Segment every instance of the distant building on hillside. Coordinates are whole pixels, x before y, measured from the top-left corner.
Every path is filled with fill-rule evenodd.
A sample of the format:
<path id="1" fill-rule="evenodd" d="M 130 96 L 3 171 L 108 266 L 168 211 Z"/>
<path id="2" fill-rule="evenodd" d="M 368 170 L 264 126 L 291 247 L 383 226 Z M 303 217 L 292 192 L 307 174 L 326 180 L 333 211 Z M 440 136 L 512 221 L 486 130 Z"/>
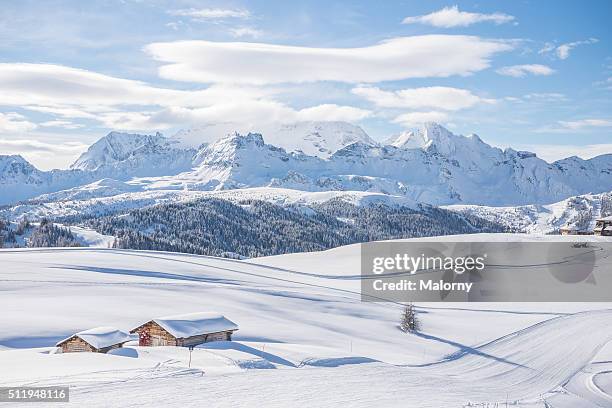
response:
<path id="1" fill-rule="evenodd" d="M 63 353 L 76 352 L 92 352 L 105 353 L 113 349 L 119 348 L 132 339 L 129 334 L 113 327 L 98 327 L 76 333 L 69 337 L 57 343 L 56 346 L 61 348 Z"/>
<path id="2" fill-rule="evenodd" d="M 594 233 L 595 235 L 606 236 L 612 236 L 612 216 L 610 216 L 606 217 L 600 218 L 596 220 L 596 224 L 594 229 Z"/>
<path id="3" fill-rule="evenodd" d="M 566 226 L 561 227 L 560 230 L 561 235 L 593 235 L 593 231 L 578 228 L 575 226 L 564 225 Z"/>
<path id="4" fill-rule="evenodd" d="M 238 330 L 238 326 L 233 322 L 218 313 L 204 312 L 194 313 L 156 318 L 145 323 L 131 330 L 130 333 L 139 333 L 139 346 L 177 346 L 190 347 L 209 342 L 216 341 L 230 341 L 233 333 Z"/>

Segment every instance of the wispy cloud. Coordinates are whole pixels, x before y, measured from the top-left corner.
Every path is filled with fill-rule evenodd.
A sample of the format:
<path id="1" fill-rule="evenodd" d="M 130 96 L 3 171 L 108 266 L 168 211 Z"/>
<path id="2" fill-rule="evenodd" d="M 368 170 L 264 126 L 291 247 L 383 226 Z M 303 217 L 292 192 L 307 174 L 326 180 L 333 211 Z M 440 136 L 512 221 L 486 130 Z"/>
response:
<path id="1" fill-rule="evenodd" d="M 195 20 L 199 20 L 203 21 L 212 20 L 235 19 L 247 19 L 251 18 L 251 14 L 249 10 L 245 9 L 236 9 L 214 8 L 201 8 L 199 9 L 193 8 L 187 9 L 171 10 L 167 13 L 174 16 L 188 17 Z"/>
<path id="2" fill-rule="evenodd" d="M 62 152 L 73 153 L 82 151 L 88 147 L 88 145 L 78 142 L 49 143 L 34 139 L 0 139 L 0 150 L 11 154 L 23 152 L 46 152 L 44 153 L 53 152 Z"/>
<path id="3" fill-rule="evenodd" d="M 144 48 L 153 58 L 164 63 L 159 69 L 159 73 L 163 78 L 189 82 L 214 83 L 270 84 L 274 83 L 330 81 L 353 83 L 365 83 L 412 78 L 445 77 L 456 75 L 468 75 L 489 67 L 491 58 L 494 54 L 512 49 L 512 45 L 507 42 L 483 39 L 475 36 L 428 35 L 421 36 L 393 38 L 375 45 L 357 48 L 317 48 L 279 45 L 259 43 L 195 41 L 184 41 L 153 43 Z M 235 63 L 248 60 L 248 64 Z"/>
<path id="4" fill-rule="evenodd" d="M 511 22 L 515 20 L 514 16 L 498 12 L 490 14 L 475 13 L 462 11 L 456 5 L 451 7 L 446 7 L 442 9 L 426 15 L 406 17 L 402 22 L 404 24 L 410 24 L 419 23 L 443 28 L 464 27 L 477 23 L 484 22 L 492 22 L 496 24 L 501 24 Z"/>
<path id="5" fill-rule="evenodd" d="M 495 71 L 499 74 L 506 76 L 519 77 L 523 77 L 529 74 L 541 76 L 545 76 L 553 74 L 555 71 L 551 68 L 545 65 L 537 64 L 527 64 L 523 65 L 516 65 L 503 67 Z"/>
<path id="6" fill-rule="evenodd" d="M 604 118 L 588 118 L 584 119 L 581 119 L 569 121 L 559 121 L 553 125 L 544 126 L 533 130 L 538 133 L 567 133 L 585 131 L 599 128 L 604 129 L 612 129 L 612 120 Z"/>
<path id="7" fill-rule="evenodd" d="M 0 111 L 0 133 L 22 133 L 34 130 L 37 126 L 33 123 L 29 121 L 22 115 L 14 112 L 2 113 Z"/>
<path id="8" fill-rule="evenodd" d="M 570 121 L 559 121 L 560 125 L 568 129 L 577 130 L 586 128 L 599 127 L 612 127 L 612 120 L 604 119 L 580 119 L 582 120 Z"/>
<path id="9" fill-rule="evenodd" d="M 264 33 L 263 31 L 255 28 L 249 27 L 235 27 L 229 29 L 229 32 L 232 37 L 239 38 L 248 37 L 256 39 L 261 37 Z"/>
<path id="10" fill-rule="evenodd" d="M 42 134 L 38 133 L 27 138 L 17 139 L 11 136 L 7 138 L 0 137 L 0 151 L 3 154 L 17 154 L 21 155 L 27 160 L 38 168 L 48 170 L 55 168 L 64 168 L 76 159 L 76 157 L 87 149 L 88 145 L 80 142 L 62 140 L 61 135 L 55 134 Z M 86 138 L 86 135 L 80 135 L 79 138 Z"/>
<path id="11" fill-rule="evenodd" d="M 44 64 L 0 64 L 0 79 L 3 89 L 0 95 L 0 106 L 18 106 L 24 109 L 54 115 L 62 119 L 43 122 L 40 126 L 48 127 L 52 126 L 75 127 L 69 119 L 85 119 L 97 121 L 106 127 L 127 130 L 145 130 L 166 129 L 177 125 L 186 126 L 193 124 L 223 122 L 241 122 L 246 127 L 273 121 L 324 120 L 357 121 L 369 115 L 370 111 L 354 107 L 325 103 L 299 109 L 295 109 L 273 99 L 275 89 L 246 86 L 237 87 L 223 84 L 213 85 L 201 90 L 179 90 L 155 87 L 140 81 L 128 80 L 65 66 Z M 0 128 L 26 131 L 36 125 L 26 121 L 22 116 L 14 113 L 0 115 Z"/>
<path id="12" fill-rule="evenodd" d="M 46 121 L 38 124 L 39 126 L 44 127 L 51 127 L 67 129 L 76 129 L 84 127 L 82 124 L 72 123 L 74 122 L 63 120 L 52 120 L 50 121 Z"/>
<path id="13" fill-rule="evenodd" d="M 400 124 L 405 127 L 414 127 L 422 124 L 428 122 L 435 122 L 442 123 L 446 122 L 450 118 L 446 112 L 434 111 L 427 111 L 425 112 L 411 112 L 402 114 L 393 119 L 393 122 Z"/>
<path id="14" fill-rule="evenodd" d="M 510 96 L 504 97 L 503 99 L 510 102 L 521 103 L 525 103 L 529 102 L 534 103 L 544 103 L 565 102 L 570 100 L 565 94 L 552 92 L 550 93 L 529 93 L 518 97 Z"/>
<path id="15" fill-rule="evenodd" d="M 539 50 L 539 54 L 548 54 L 553 53 L 557 57 L 562 60 L 566 59 L 570 56 L 570 52 L 575 48 L 579 46 L 584 45 L 594 44 L 600 41 L 596 38 L 588 38 L 590 39 L 566 43 L 557 46 L 553 43 L 546 43 L 544 47 Z"/>
<path id="16" fill-rule="evenodd" d="M 432 108 L 453 111 L 468 108 L 480 103 L 494 103 L 495 101 L 491 99 L 482 98 L 465 89 L 437 86 L 405 89 L 396 91 L 386 91 L 376 87 L 368 86 L 359 86 L 352 89 L 352 93 L 366 99 L 380 107 L 393 108 L 408 108 L 413 109 Z"/>

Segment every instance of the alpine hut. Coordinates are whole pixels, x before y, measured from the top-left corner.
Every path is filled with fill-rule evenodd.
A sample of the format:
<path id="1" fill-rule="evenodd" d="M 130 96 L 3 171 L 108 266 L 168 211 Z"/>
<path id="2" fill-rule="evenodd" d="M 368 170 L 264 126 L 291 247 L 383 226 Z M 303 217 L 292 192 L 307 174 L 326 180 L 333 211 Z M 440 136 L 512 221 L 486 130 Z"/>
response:
<path id="1" fill-rule="evenodd" d="M 236 324 L 220 314 L 212 312 L 201 312 L 194 313 L 155 318 L 131 330 L 130 333 L 138 333 L 140 346 L 175 346 L 192 347 L 203 343 L 215 341 L 230 341 L 234 331 L 239 330 Z"/>
<path id="2" fill-rule="evenodd" d="M 110 350 L 122 347 L 123 344 L 131 340 L 131 336 L 127 333 L 113 327 L 98 327 L 76 333 L 69 337 L 57 343 L 56 346 L 61 348 L 63 353 L 76 352 L 92 352 L 105 353 Z"/>

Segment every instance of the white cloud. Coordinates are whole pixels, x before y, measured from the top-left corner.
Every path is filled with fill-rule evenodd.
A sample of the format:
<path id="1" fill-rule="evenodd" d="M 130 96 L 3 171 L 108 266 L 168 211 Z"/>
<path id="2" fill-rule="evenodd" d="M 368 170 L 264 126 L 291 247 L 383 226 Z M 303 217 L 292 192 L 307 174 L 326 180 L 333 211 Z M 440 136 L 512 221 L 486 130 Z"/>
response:
<path id="1" fill-rule="evenodd" d="M 275 121 L 316 120 L 338 120 L 357 121 L 369 115 L 369 111 L 353 107 L 330 104 L 317 105 L 298 110 L 274 100 L 275 89 L 246 86 L 237 87 L 219 84 L 200 90 L 185 91 L 154 87 L 142 82 L 117 78 L 88 71 L 58 65 L 36 64 L 0 64 L 0 80 L 3 89 L 0 95 L 0 106 L 18 106 L 24 109 L 50 114 L 65 119 L 85 119 L 98 121 L 106 127 L 125 130 L 147 130 L 166 129 L 179 125 L 184 126 L 220 122 L 241 122 L 254 124 Z M 59 125 L 72 126 L 66 121 L 50 120 L 45 122 L 45 126 Z"/>
<path id="2" fill-rule="evenodd" d="M 581 119 L 583 120 L 569 121 L 559 121 L 559 124 L 563 127 L 568 129 L 577 130 L 588 128 L 599 127 L 612 127 L 612 121 L 605 119 Z"/>
<path id="3" fill-rule="evenodd" d="M 76 129 L 84 127 L 82 126 L 84 125 L 74 123 L 70 121 L 62 120 L 50 120 L 52 121 L 47 121 L 40 123 L 39 122 L 39 126 L 44 127 L 55 127 L 67 129 Z"/>
<path id="4" fill-rule="evenodd" d="M 89 113 L 97 106 L 97 110 L 102 110 L 106 107 L 126 105 L 156 105 L 171 106 L 176 105 L 199 106 L 210 103 L 225 95 L 233 97 L 244 97 L 260 91 L 245 88 L 237 89 L 210 87 L 204 90 L 192 91 L 177 90 L 154 87 L 140 81 L 122 79 L 84 70 L 59 65 L 15 63 L 0 63 L 0 81 L 2 88 L 0 95 L 0 105 L 27 105 L 71 107 L 85 105 L 90 107 Z"/>
<path id="5" fill-rule="evenodd" d="M 598 38 L 590 38 L 586 40 L 583 40 L 567 43 L 562 44 L 558 46 L 552 43 L 546 43 L 544 47 L 538 52 L 541 54 L 547 54 L 553 52 L 558 58 L 563 60 L 568 58 L 571 51 L 575 48 L 579 46 L 584 45 L 594 44 L 598 42 Z"/>
<path id="6" fill-rule="evenodd" d="M 264 35 L 263 31 L 255 28 L 249 27 L 237 27 L 231 28 L 229 30 L 230 35 L 236 38 L 248 37 L 253 38 L 258 38 Z"/>
<path id="7" fill-rule="evenodd" d="M 559 121 L 555 124 L 540 127 L 534 130 L 534 132 L 541 133 L 566 133 L 586 131 L 600 128 L 605 129 L 612 128 L 612 120 L 599 118 L 587 118 L 583 119 L 570 121 Z"/>
<path id="8" fill-rule="evenodd" d="M 444 112 L 434 111 L 430 111 L 426 112 L 411 112 L 399 115 L 392 121 L 407 127 L 415 127 L 427 122 L 434 122 L 441 123 L 446 121 L 449 119 L 448 114 Z"/>
<path id="9" fill-rule="evenodd" d="M 297 121 L 342 121 L 353 122 L 361 120 L 371 115 L 371 111 L 349 106 L 339 106 L 335 104 L 324 104 L 302 109 L 297 112 Z"/>
<path id="10" fill-rule="evenodd" d="M 528 103 L 526 102 L 535 103 L 553 103 L 566 102 L 570 100 L 565 94 L 559 93 L 549 92 L 551 93 L 531 93 L 523 95 L 519 97 L 511 97 L 513 96 L 504 97 L 503 99 L 510 102 L 521 103 Z"/>
<path id="11" fill-rule="evenodd" d="M 181 21 L 176 21 L 178 22 L 170 22 L 165 24 L 166 27 L 170 28 L 175 31 L 177 31 L 185 24 Z"/>
<path id="12" fill-rule="evenodd" d="M 437 86 L 406 89 L 395 91 L 384 91 L 377 87 L 365 86 L 359 86 L 352 89 L 352 93 L 365 98 L 380 107 L 391 108 L 404 108 L 415 109 L 430 108 L 454 111 L 471 107 L 479 103 L 494 103 L 494 100 L 482 98 L 464 89 Z"/>
<path id="13" fill-rule="evenodd" d="M 12 137 L 9 139 L 0 138 L 0 151 L 4 154 L 17 154 L 21 155 L 27 160 L 38 168 L 45 170 L 49 170 L 53 168 L 65 168 L 71 163 L 83 152 L 88 148 L 88 145 L 80 142 L 73 142 L 64 140 L 60 140 L 61 135 L 55 134 L 38 134 L 36 139 L 32 138 L 24 139 L 16 139 Z M 39 139 L 54 140 L 53 144 Z"/>
<path id="14" fill-rule="evenodd" d="M 569 100 L 565 94 L 559 93 L 530 93 L 523 96 L 524 99 L 528 100 L 532 100 L 548 102 L 565 101 Z"/>
<path id="15" fill-rule="evenodd" d="M 553 74 L 555 71 L 551 68 L 545 65 L 537 64 L 527 64 L 525 65 L 521 65 L 507 66 L 501 68 L 495 71 L 501 75 L 516 77 L 523 77 L 529 74 L 536 75 L 541 75 L 545 76 Z"/>
<path id="16" fill-rule="evenodd" d="M 547 145 L 528 144 L 512 146 L 516 149 L 531 151 L 535 153 L 541 158 L 549 162 L 553 162 L 567 157 L 576 156 L 587 159 L 604 154 L 612 153 L 612 144 L 571 145 Z"/>
<path id="17" fill-rule="evenodd" d="M 353 122 L 358 121 L 370 115 L 370 111 L 348 106 L 341 106 L 333 104 L 324 104 L 297 110 L 275 101 L 267 100 L 238 100 L 230 102 L 221 102 L 207 107 L 197 108 L 172 107 L 154 112 L 114 112 L 100 115 L 100 119 L 108 128 L 133 129 L 163 129 L 175 126 L 208 125 L 223 123 L 236 130 L 250 131 L 257 130 L 271 123 L 305 121 L 346 121 Z"/>
<path id="18" fill-rule="evenodd" d="M 24 116 L 14 112 L 4 113 L 0 113 L 0 133 L 22 133 L 34 130 L 37 126 L 33 123 L 27 120 Z"/>
<path id="19" fill-rule="evenodd" d="M 463 27 L 482 22 L 492 22 L 496 24 L 508 23 L 515 20 L 514 16 L 509 15 L 502 13 L 485 14 L 460 11 L 456 5 L 451 7 L 447 7 L 432 13 L 426 15 L 407 17 L 401 22 L 404 24 L 420 23 L 442 28 Z"/>
<path id="20" fill-rule="evenodd" d="M 356 48 L 320 48 L 237 42 L 185 41 L 151 43 L 144 50 L 157 60 L 166 63 L 159 68 L 159 73 L 163 78 L 187 82 L 261 84 L 296 82 L 333 81 L 352 83 L 369 83 L 410 78 L 443 77 L 454 75 L 467 75 L 490 67 L 490 59 L 494 54 L 512 49 L 512 45 L 507 42 L 479 38 L 474 36 L 428 35 L 394 38 L 372 46 Z"/>
<path id="21" fill-rule="evenodd" d="M 232 18 L 233 19 L 248 19 L 252 16 L 248 9 L 233 9 L 211 8 L 205 8 L 199 9 L 191 8 L 189 9 L 172 10 L 168 12 L 170 15 L 188 17 L 197 20 L 219 20 Z"/>
<path id="22" fill-rule="evenodd" d="M 71 153 L 78 152 L 85 150 L 88 146 L 79 142 L 51 143 L 43 142 L 39 140 L 31 139 L 0 139 L 0 149 L 6 154 L 18 154 L 22 152 L 67 152 Z"/>

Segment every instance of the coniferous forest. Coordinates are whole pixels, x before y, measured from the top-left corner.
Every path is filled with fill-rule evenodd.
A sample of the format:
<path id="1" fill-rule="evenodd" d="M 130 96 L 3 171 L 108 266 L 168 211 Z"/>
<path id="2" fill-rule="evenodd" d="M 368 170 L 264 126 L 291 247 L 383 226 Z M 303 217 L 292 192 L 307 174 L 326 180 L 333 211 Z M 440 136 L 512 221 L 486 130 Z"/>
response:
<path id="1" fill-rule="evenodd" d="M 435 207 L 424 206 L 418 210 L 381 204 L 358 206 L 337 199 L 304 207 L 293 206 L 283 207 L 267 202 L 255 200 L 242 201 L 238 203 L 212 198 L 207 198 L 192 202 L 164 204 L 130 211 L 126 213 L 82 220 L 87 226 L 101 233 L 115 236 L 114 248 L 170 251 L 229 257 L 253 257 L 298 252 L 323 250 L 347 244 L 377 240 L 485 232 L 504 232 L 504 226 L 473 216 L 466 216 Z"/>

